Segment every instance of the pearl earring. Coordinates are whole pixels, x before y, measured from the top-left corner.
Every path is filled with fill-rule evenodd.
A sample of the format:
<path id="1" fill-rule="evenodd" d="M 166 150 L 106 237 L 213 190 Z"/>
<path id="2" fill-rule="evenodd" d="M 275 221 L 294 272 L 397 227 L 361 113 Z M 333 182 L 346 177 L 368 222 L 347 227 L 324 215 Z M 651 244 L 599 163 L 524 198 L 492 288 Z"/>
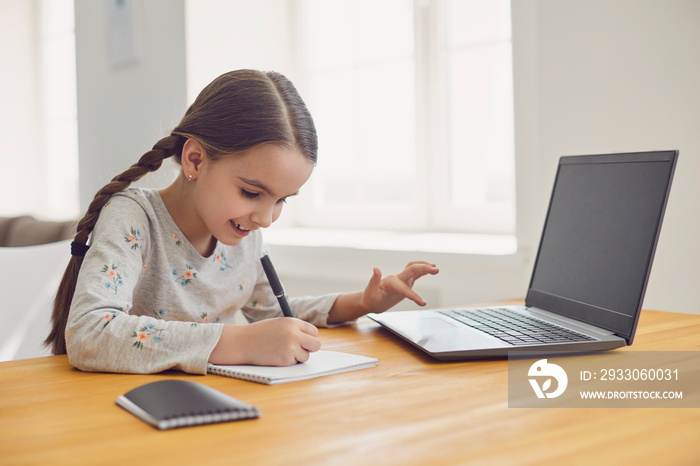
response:
<path id="1" fill-rule="evenodd" d="M 191 174 L 189 175 L 188 176 L 188 182 L 191 182 L 192 180 L 193 179 Z"/>

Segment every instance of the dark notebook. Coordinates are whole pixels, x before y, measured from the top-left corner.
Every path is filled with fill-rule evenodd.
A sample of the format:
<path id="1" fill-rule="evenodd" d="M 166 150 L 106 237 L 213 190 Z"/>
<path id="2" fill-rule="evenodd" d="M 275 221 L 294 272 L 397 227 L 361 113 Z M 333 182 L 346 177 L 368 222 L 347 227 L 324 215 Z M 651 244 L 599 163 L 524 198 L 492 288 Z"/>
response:
<path id="1" fill-rule="evenodd" d="M 183 380 L 163 380 L 146 384 L 136 388 L 119 397 L 115 403 L 146 422 L 162 430 L 181 427 L 257 418 L 261 415 L 259 409 L 205 385 L 195 382 Z"/>

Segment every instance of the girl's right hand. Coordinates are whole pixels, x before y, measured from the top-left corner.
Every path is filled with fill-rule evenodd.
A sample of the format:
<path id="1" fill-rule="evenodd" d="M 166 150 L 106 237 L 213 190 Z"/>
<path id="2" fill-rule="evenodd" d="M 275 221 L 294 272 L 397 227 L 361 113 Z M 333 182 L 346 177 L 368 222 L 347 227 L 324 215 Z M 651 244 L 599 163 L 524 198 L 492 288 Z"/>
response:
<path id="1" fill-rule="evenodd" d="M 220 338 L 209 358 L 209 362 L 216 364 L 224 364 L 228 365 L 245 364 L 272 366 L 287 366 L 308 360 L 310 352 L 318 351 L 321 346 L 317 328 L 310 323 L 294 318 L 277 318 L 260 321 L 247 325 L 225 325 Z"/>

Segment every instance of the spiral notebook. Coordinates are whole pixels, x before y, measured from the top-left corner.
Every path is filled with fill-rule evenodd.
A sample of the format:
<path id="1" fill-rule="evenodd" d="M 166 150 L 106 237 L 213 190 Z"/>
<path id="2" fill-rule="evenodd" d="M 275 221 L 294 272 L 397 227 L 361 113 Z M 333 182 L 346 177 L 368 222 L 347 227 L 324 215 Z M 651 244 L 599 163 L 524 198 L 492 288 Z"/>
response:
<path id="1" fill-rule="evenodd" d="M 288 366 L 280 367 L 245 365 L 220 365 L 208 364 L 207 369 L 208 373 L 271 385 L 292 382 L 367 368 L 377 366 L 378 359 L 353 354 L 322 350 L 310 354 L 310 358 L 306 362 Z"/>
<path id="2" fill-rule="evenodd" d="M 260 410 L 255 407 L 200 383 L 184 380 L 164 380 L 146 384 L 138 387 L 117 398 L 116 404 L 148 423 L 159 429 L 163 430 L 181 427 L 224 422 L 256 418 L 260 417 Z"/>

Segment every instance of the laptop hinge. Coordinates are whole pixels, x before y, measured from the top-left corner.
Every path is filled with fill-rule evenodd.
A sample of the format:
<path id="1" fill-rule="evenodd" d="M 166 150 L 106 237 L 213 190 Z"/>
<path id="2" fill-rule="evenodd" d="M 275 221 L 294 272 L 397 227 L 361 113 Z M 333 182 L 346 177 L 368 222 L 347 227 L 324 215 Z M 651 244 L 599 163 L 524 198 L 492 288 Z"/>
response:
<path id="1" fill-rule="evenodd" d="M 542 316 L 551 321 L 558 321 L 568 327 L 574 327 L 589 333 L 608 335 L 612 335 L 621 336 L 612 331 L 576 320 L 562 315 L 533 306 L 529 306 L 525 305 L 526 310 L 533 312 L 533 314 Z"/>

